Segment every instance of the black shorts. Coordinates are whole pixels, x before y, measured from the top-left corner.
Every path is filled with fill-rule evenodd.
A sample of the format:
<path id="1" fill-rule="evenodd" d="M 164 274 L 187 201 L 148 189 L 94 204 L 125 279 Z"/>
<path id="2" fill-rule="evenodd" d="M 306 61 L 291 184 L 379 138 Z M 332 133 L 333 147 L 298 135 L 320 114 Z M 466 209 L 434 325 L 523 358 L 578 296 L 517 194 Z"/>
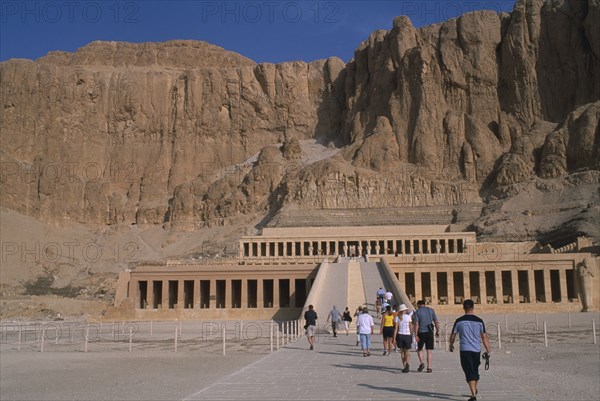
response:
<path id="1" fill-rule="evenodd" d="M 465 374 L 466 380 L 467 382 L 472 381 L 478 381 L 480 377 L 478 372 L 478 368 L 480 364 L 480 352 L 460 351 L 460 358 L 461 366 Z"/>
<path id="2" fill-rule="evenodd" d="M 394 327 L 392 326 L 386 327 L 384 326 L 382 331 L 383 337 L 384 339 L 393 338 L 394 334 Z"/>
<path id="3" fill-rule="evenodd" d="M 432 332 L 422 332 L 418 333 L 418 335 L 419 339 L 418 344 L 418 349 L 420 352 L 423 348 L 424 345 L 427 350 L 433 350 L 434 348 L 434 336 Z"/>
<path id="4" fill-rule="evenodd" d="M 396 339 L 397 347 L 401 349 L 411 349 L 412 345 L 412 336 L 410 335 L 397 334 Z"/>

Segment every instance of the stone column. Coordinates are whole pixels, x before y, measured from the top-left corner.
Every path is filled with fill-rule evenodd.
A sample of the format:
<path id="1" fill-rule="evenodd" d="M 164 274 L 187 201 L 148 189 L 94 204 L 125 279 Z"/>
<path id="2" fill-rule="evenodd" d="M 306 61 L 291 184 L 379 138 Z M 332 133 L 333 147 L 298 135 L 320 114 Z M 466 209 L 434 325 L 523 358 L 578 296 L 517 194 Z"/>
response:
<path id="1" fill-rule="evenodd" d="M 407 247 L 406 252 L 407 254 L 411 254 L 413 253 L 412 251 L 412 247 L 413 243 L 412 240 L 409 240 L 408 243 L 408 249 Z"/>
<path id="2" fill-rule="evenodd" d="M 169 297 L 169 281 L 167 280 L 162 280 L 162 297 L 161 301 L 162 309 L 168 309 L 169 307 L 168 303 Z"/>
<path id="3" fill-rule="evenodd" d="M 438 305 L 439 301 L 438 293 L 437 276 L 437 272 L 431 270 L 430 274 L 430 278 L 431 278 L 430 282 L 431 292 L 432 304 L 434 305 Z"/>
<path id="4" fill-rule="evenodd" d="M 398 280 L 400 288 L 402 288 L 406 293 L 406 286 L 405 273 L 403 269 L 400 269 L 398 276 Z"/>
<path id="5" fill-rule="evenodd" d="M 414 274 L 415 280 L 415 296 L 417 301 L 423 299 L 422 288 L 422 283 L 421 270 L 417 268 L 415 271 L 415 276 Z"/>
<path id="6" fill-rule="evenodd" d="M 512 269 L 511 272 L 512 289 L 512 293 L 513 303 L 517 304 L 520 303 L 519 292 L 518 271 L 517 269 Z"/>
<path id="7" fill-rule="evenodd" d="M 246 309 L 248 308 L 248 298 L 249 294 L 248 287 L 248 278 L 243 278 L 241 284 L 241 291 L 240 296 L 241 304 L 241 308 Z"/>
<path id="8" fill-rule="evenodd" d="M 194 280 L 193 297 L 194 301 L 193 308 L 198 310 L 201 306 L 200 301 L 200 280 L 196 279 Z"/>
<path id="9" fill-rule="evenodd" d="M 154 303 L 154 281 L 150 278 L 147 282 L 147 300 L 148 304 L 147 308 L 151 308 L 150 309 L 154 308 L 153 301 Z"/>
<path id="10" fill-rule="evenodd" d="M 567 269 L 561 268 L 559 271 L 560 292 L 561 296 L 561 303 L 568 303 L 567 279 Z"/>
<path id="11" fill-rule="evenodd" d="M 497 303 L 499 304 L 503 304 L 504 302 L 503 288 L 502 281 L 502 271 L 497 269 L 494 273 L 495 285 L 496 291 L 496 295 Z"/>
<path id="12" fill-rule="evenodd" d="M 264 283 L 262 278 L 257 278 L 257 308 L 264 308 Z"/>
<path id="13" fill-rule="evenodd" d="M 261 244 L 262 246 L 262 241 L 258 241 L 257 244 L 257 253 L 256 257 L 261 257 L 262 255 L 262 249 L 260 248 L 262 248 Z"/>
<path id="14" fill-rule="evenodd" d="M 465 271 L 467 272 L 463 272 L 463 276 L 464 296 L 465 299 L 472 299 L 470 283 L 470 271 Z"/>
<path id="15" fill-rule="evenodd" d="M 176 308 L 179 309 L 185 309 L 186 304 L 185 306 L 184 289 L 184 280 L 180 279 L 179 281 L 178 279 L 177 292 L 177 304 Z"/>
<path id="16" fill-rule="evenodd" d="M 480 290 L 481 304 L 487 304 L 487 289 L 485 277 L 485 271 L 480 271 L 479 274 L 479 284 Z"/>
<path id="17" fill-rule="evenodd" d="M 210 282 L 209 301 L 209 308 L 212 309 L 216 308 L 216 280 L 211 278 Z"/>
<path id="18" fill-rule="evenodd" d="M 232 280 L 230 279 L 226 279 L 225 282 L 225 308 L 227 309 L 231 309 L 232 305 Z"/>
<path id="19" fill-rule="evenodd" d="M 330 255 L 331 251 L 330 246 L 330 241 L 328 241 L 330 240 L 326 241 L 326 255 Z"/>
<path id="20" fill-rule="evenodd" d="M 529 302 L 532 303 L 536 303 L 537 295 L 536 296 L 535 278 L 534 271 L 530 269 L 527 270 L 528 278 Z"/>
<path id="21" fill-rule="evenodd" d="M 133 303 L 135 307 L 135 309 L 140 309 L 141 297 L 139 285 L 139 281 L 136 279 L 131 279 L 128 285 L 128 292 L 127 296 L 133 299 Z"/>
<path id="22" fill-rule="evenodd" d="M 551 283 L 550 270 L 543 269 L 544 284 L 545 298 L 545 303 L 552 303 Z"/>
<path id="23" fill-rule="evenodd" d="M 455 295 L 454 290 L 454 280 L 453 271 L 449 270 L 447 274 L 447 280 L 448 304 L 450 305 L 454 305 L 455 299 L 454 300 Z"/>
<path id="24" fill-rule="evenodd" d="M 279 298 L 280 293 L 279 290 L 279 278 L 274 278 L 273 281 L 273 306 L 274 308 L 278 308 L 280 307 Z"/>

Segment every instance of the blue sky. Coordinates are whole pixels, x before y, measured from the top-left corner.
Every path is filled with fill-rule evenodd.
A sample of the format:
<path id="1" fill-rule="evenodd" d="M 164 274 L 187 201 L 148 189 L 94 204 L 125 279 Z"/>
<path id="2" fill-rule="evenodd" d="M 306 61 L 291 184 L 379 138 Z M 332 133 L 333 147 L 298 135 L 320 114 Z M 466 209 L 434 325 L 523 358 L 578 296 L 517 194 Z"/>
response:
<path id="1" fill-rule="evenodd" d="M 88 43 L 97 40 L 148 42 L 182 39 L 203 40 L 237 52 L 258 62 L 277 62 L 297 60 L 310 61 L 335 55 L 346 61 L 351 60 L 355 48 L 376 29 L 391 29 L 393 16 L 408 15 L 417 27 L 441 21 L 478 9 L 489 9 L 497 11 L 511 11 L 515 0 L 476 0 L 458 1 L 434 0 L 360 1 L 270 0 L 242 1 L 164 0 L 160 1 L 148 0 L 135 1 L 121 0 L 79 0 L 49 1 L 0 0 L 0 61 L 15 58 L 37 59 L 52 50 L 74 51 Z"/>

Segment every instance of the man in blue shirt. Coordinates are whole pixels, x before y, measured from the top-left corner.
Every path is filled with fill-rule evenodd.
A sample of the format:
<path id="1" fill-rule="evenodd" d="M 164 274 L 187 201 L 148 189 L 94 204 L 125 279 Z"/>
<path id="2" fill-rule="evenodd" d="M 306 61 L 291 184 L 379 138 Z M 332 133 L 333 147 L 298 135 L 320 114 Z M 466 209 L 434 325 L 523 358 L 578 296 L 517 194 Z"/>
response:
<path id="1" fill-rule="evenodd" d="M 488 336 L 485 330 L 485 326 L 483 320 L 474 315 L 474 302 L 468 299 L 463 302 L 464 315 L 460 317 L 455 321 L 449 341 L 449 350 L 452 352 L 454 348 L 454 343 L 457 333 L 460 337 L 460 356 L 461 366 L 463 370 L 471 392 L 471 398 L 467 401 L 477 401 L 477 384 L 480 378 L 478 370 L 480 363 L 481 342 L 483 342 L 485 348 L 488 355 L 491 354 L 491 349 Z"/>

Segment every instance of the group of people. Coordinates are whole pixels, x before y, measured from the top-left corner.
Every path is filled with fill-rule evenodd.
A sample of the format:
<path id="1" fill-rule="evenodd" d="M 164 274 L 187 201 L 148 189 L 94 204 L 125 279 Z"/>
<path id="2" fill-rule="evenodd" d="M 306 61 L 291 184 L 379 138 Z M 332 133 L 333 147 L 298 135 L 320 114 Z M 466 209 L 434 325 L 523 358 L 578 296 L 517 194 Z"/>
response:
<path id="1" fill-rule="evenodd" d="M 383 355 L 391 356 L 392 348 L 401 350 L 402 373 L 409 373 L 410 352 L 415 341 L 419 361 L 418 372 L 432 373 L 432 353 L 435 343 L 435 337 L 439 337 L 440 333 L 439 321 L 434 310 L 426 305 L 423 300 L 418 300 L 417 309 L 412 311 L 404 304 L 397 306 L 386 305 L 381 314 L 380 332 L 383 338 Z M 460 362 L 471 393 L 470 401 L 476 401 L 482 342 L 486 352 L 484 356 L 489 357 L 491 349 L 484 322 L 474 314 L 474 302 L 468 298 L 463 304 L 465 314 L 455 321 L 448 342 L 450 351 L 454 350 L 454 343 L 458 334 L 460 341 Z M 367 306 L 359 306 L 354 314 L 356 318 L 357 340 L 356 345 L 360 345 L 364 357 L 371 356 L 371 346 L 375 323 Z M 343 321 L 347 336 L 349 332 L 349 325 L 353 319 L 347 306 L 341 315 L 334 305 L 328 316 L 327 321 L 332 323 L 333 337 L 337 337 L 337 328 L 339 323 Z M 306 323 L 305 327 L 310 349 L 314 349 L 317 315 L 312 304 L 304 316 Z M 386 300 L 386 294 L 384 290 L 382 301 Z"/>

